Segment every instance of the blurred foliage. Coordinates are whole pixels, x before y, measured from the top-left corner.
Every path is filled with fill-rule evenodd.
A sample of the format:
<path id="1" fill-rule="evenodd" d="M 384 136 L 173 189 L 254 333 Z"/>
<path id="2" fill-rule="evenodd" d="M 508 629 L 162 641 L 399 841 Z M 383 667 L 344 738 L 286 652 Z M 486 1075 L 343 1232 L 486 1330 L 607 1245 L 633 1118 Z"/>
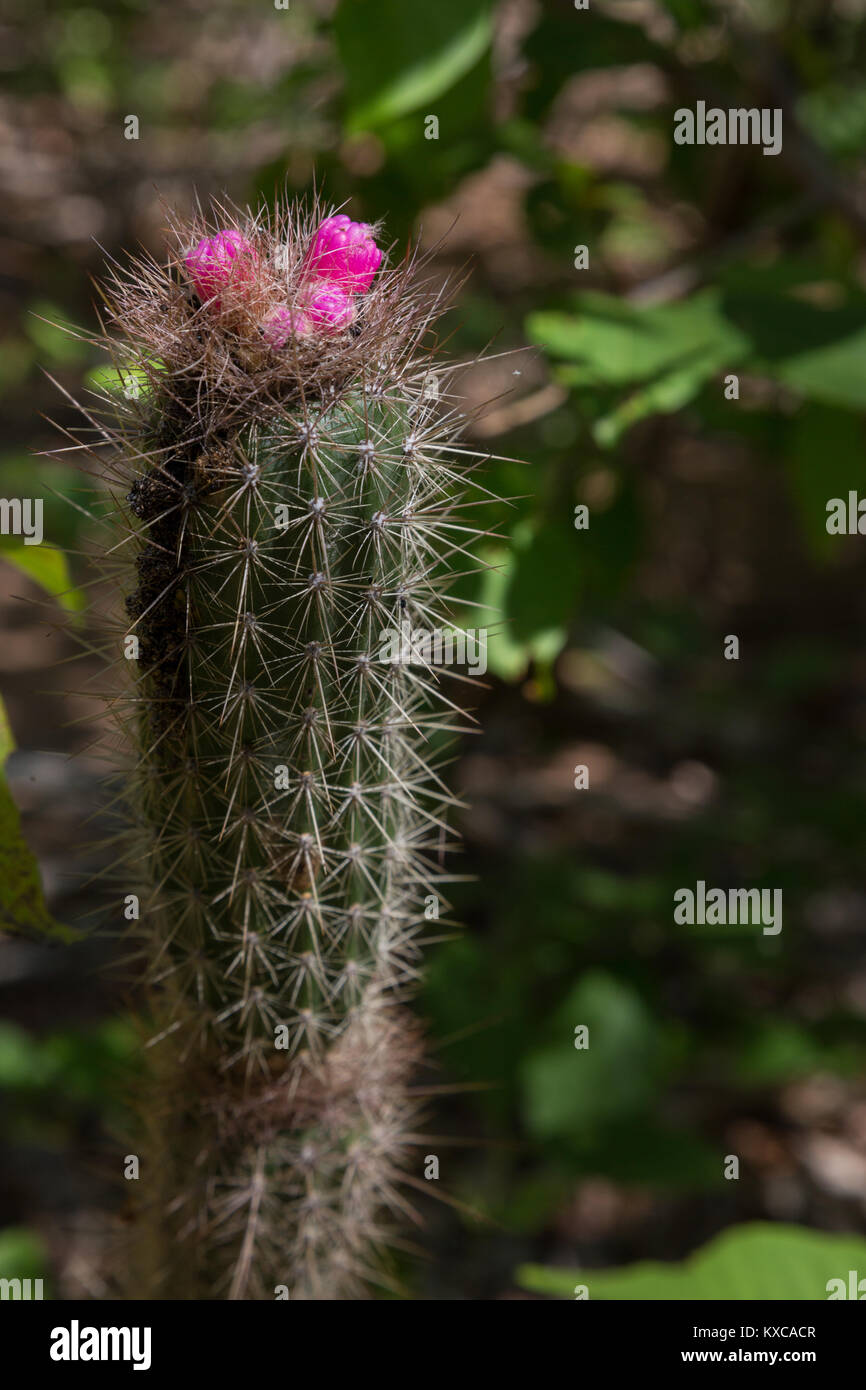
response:
<path id="1" fill-rule="evenodd" d="M 135 392 L 67 327 L 92 321 L 87 273 L 103 268 L 93 235 L 114 255 L 142 240 L 159 249 L 153 183 L 181 196 L 227 190 L 238 202 L 321 186 L 326 198 L 386 227 L 397 257 L 420 234 L 441 277 L 471 263 L 471 277 L 441 332 L 452 354 L 507 353 L 491 390 L 500 424 L 469 442 L 492 453 L 483 484 L 512 503 L 485 511 L 487 573 L 460 580 L 467 625 L 489 628 L 490 695 L 478 754 L 494 790 L 472 792 L 465 827 L 476 882 L 454 884 L 454 916 L 470 928 L 434 949 L 421 1000 L 447 1081 L 479 1089 L 452 1100 L 438 1127 L 489 1138 L 483 1156 L 446 1164 L 448 1190 L 501 1223 L 507 1239 L 453 1216 L 454 1267 L 488 1263 L 472 1290 L 506 1287 L 523 1259 L 525 1288 L 570 1297 L 581 1276 L 539 1266 L 626 1262 L 639 1253 L 614 1223 L 597 1239 L 569 1213 L 582 1184 L 601 1178 L 656 1200 L 665 1257 L 682 1255 L 722 1226 L 767 1214 L 768 1171 L 800 1180 L 806 1220 L 864 1226 L 862 1206 L 833 1207 L 789 1151 L 790 1113 L 779 1116 L 781 1090 L 816 1078 L 855 1089 L 866 1067 L 864 1006 L 855 989 L 862 942 L 862 831 L 866 810 L 861 639 L 865 572 L 856 541 L 827 535 L 826 501 L 862 487 L 866 404 L 866 211 L 862 202 L 866 32 L 858 0 L 725 4 L 678 0 L 648 5 L 445 1 L 421 12 L 399 0 L 329 0 L 279 11 L 248 0 L 182 1 L 169 12 L 122 0 L 105 10 L 70 1 L 12 0 L 8 98 L 27 114 L 14 154 L 33 193 L 10 206 L 13 247 L 40 241 L 37 255 L 15 259 L 14 314 L 0 341 L 0 393 L 11 420 L 0 462 L 4 497 L 43 497 L 48 548 L 0 547 L 55 597 L 77 609 L 90 511 L 105 501 L 88 475 L 26 453 L 34 413 L 63 414 L 39 367 L 70 391 Z M 782 1227 L 739 1226 L 683 1264 L 587 1273 L 592 1297 L 796 1297 L 865 1260 L 861 1244 Z M 0 1081 L 18 1097 L 99 1092 L 118 1039 L 111 1033 L 0 1036 Z M 672 892 L 698 880 L 783 888 L 786 925 L 780 941 L 744 929 L 673 926 Z M 784 108 L 784 152 L 674 145 L 673 111 L 701 99 L 720 106 Z M 726 1184 L 721 1163 L 737 1121 L 773 1131 L 777 1152 Z M 576 739 L 616 762 L 610 782 L 568 795 Z M 25 870 L 16 811 L 6 800 L 6 843 Z M 721 661 L 722 637 L 743 631 L 742 660 Z M 141 140 L 123 141 L 126 113 L 139 114 Z M 677 796 L 677 773 L 699 779 L 692 799 Z M 33 914 L 42 913 L 32 864 L 25 869 Z M 590 1027 L 591 1047 L 574 1049 L 578 1024 Z M 575 269 L 576 247 L 589 248 L 588 269 Z"/>
<path id="2" fill-rule="evenodd" d="M 866 1240 L 817 1233 L 794 1227 L 757 1224 L 731 1229 L 681 1264 L 642 1263 L 619 1271 L 571 1271 L 526 1267 L 519 1272 L 518 1281 L 530 1291 L 574 1299 L 576 1286 L 585 1286 L 591 1299 L 622 1301 L 699 1301 L 706 1300 L 813 1301 L 826 1298 L 829 1281 L 842 1278 L 848 1291 L 848 1271 L 866 1265 Z"/>
<path id="3" fill-rule="evenodd" d="M 21 1029 L 9 1024 L 0 1025 L 0 1086 L 31 1108 L 33 1121 L 37 1122 L 40 1105 L 58 1086 L 62 1085 L 66 1104 L 71 1109 L 88 1102 L 105 1101 L 117 1086 L 119 1070 L 128 1062 L 138 1044 L 138 1036 L 128 1020 L 115 1017 L 87 1030 L 63 1031 L 46 1035 L 36 1040 Z M 56 1115 L 49 1120 L 43 1114 L 43 1123 L 56 1121 Z"/>
<path id="4" fill-rule="evenodd" d="M 47 1253 L 43 1241 L 33 1232 L 25 1228 L 10 1227 L 0 1231 L 0 1279 L 45 1279 L 47 1274 Z M 50 1284 L 48 1289 L 43 1288 L 43 1295 L 50 1296 Z"/>
<path id="5" fill-rule="evenodd" d="M 28 934 L 36 938 L 46 937 L 68 942 L 74 940 L 77 934 L 74 930 L 56 923 L 48 911 L 43 897 L 38 864 L 22 835 L 18 810 L 5 781 L 4 765 L 15 744 L 4 705 L 0 699 L 0 930 Z"/>

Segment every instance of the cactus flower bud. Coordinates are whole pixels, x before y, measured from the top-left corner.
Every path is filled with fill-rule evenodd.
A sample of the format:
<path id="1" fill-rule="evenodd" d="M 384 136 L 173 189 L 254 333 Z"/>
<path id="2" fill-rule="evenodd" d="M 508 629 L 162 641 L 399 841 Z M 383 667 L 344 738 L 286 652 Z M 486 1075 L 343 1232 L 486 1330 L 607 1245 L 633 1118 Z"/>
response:
<path id="1" fill-rule="evenodd" d="M 308 259 L 306 269 L 308 275 L 328 280 L 347 294 L 363 293 L 369 289 L 382 260 L 382 252 L 370 235 L 370 224 L 353 222 L 345 213 L 326 218 L 318 227 Z"/>
<path id="2" fill-rule="evenodd" d="M 236 284 L 249 279 L 256 257 L 254 248 L 241 233 L 234 229 L 227 229 L 200 240 L 185 256 L 184 263 L 199 299 L 203 302 L 213 301 L 221 288 L 232 282 Z M 217 300 L 213 307 L 219 310 L 220 304 Z"/>
<path id="3" fill-rule="evenodd" d="M 337 333 L 348 327 L 354 319 L 354 309 L 350 298 L 338 288 L 323 286 L 307 293 L 296 307 L 291 308 L 287 305 L 280 305 L 271 310 L 262 322 L 261 329 L 264 339 L 272 349 L 278 350 L 284 347 L 292 336 L 304 336 L 313 331 L 321 333 Z"/>
<path id="4" fill-rule="evenodd" d="M 302 308 L 292 309 L 285 305 L 280 305 L 269 312 L 262 324 L 262 333 L 268 345 L 274 349 L 282 349 L 293 335 L 302 336 L 308 334 L 311 330 L 310 315 Z"/>
<path id="5" fill-rule="evenodd" d="M 354 319 L 355 311 L 351 300 L 346 292 L 337 286 L 324 285 L 314 289 L 304 297 L 304 309 L 313 325 L 320 331 L 338 332 L 347 328 Z"/>

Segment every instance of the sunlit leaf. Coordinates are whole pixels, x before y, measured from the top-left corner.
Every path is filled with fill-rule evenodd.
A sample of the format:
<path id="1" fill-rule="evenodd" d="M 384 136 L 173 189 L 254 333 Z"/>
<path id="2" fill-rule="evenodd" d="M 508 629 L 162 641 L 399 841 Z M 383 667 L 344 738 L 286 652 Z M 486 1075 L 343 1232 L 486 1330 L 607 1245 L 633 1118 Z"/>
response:
<path id="1" fill-rule="evenodd" d="M 574 312 L 543 311 L 530 315 L 526 324 L 529 337 L 555 355 L 577 365 L 569 377 L 573 385 L 589 384 L 626 385 L 653 381 L 657 388 L 662 373 L 679 374 L 700 364 L 704 375 L 737 362 L 749 348 L 749 339 L 726 319 L 720 308 L 718 292 L 709 289 L 679 303 L 640 308 L 605 295 L 587 292 L 574 298 Z"/>
<path id="2" fill-rule="evenodd" d="M 518 1270 L 517 1281 L 524 1289 L 573 1300 L 576 1286 L 586 1285 L 590 1299 L 620 1301 L 748 1301 L 826 1301 L 830 1280 L 841 1280 L 847 1288 L 850 1270 L 866 1270 L 866 1242 L 862 1238 L 821 1232 L 793 1226 L 757 1223 L 729 1229 L 681 1263 L 642 1262 L 617 1270 L 566 1270 L 527 1265 Z"/>
<path id="3" fill-rule="evenodd" d="M 548 667 L 564 647 L 567 636 L 567 629 L 549 621 L 540 623 L 534 630 L 517 635 L 507 615 L 507 593 L 514 576 L 516 560 L 515 551 L 503 548 L 488 552 L 485 558 L 489 566 L 484 573 L 479 601 L 482 606 L 476 613 L 475 622 L 488 630 L 487 653 L 488 671 L 505 681 L 514 682 L 525 674 L 532 660 Z"/>
<path id="4" fill-rule="evenodd" d="M 424 9 L 423 16 L 400 0 L 342 0 L 334 22 L 335 34 L 346 77 L 348 105 L 347 128 L 353 132 L 374 128 L 434 101 L 474 67 L 490 45 L 493 21 L 486 0 L 442 0 Z"/>
<path id="5" fill-rule="evenodd" d="M 86 603 L 84 595 L 71 581 L 66 554 L 61 550 L 44 544 L 28 546 L 18 544 L 13 548 L 0 547 L 0 559 L 26 575 L 58 600 L 61 606 L 70 612 L 75 613 L 82 611 Z"/>

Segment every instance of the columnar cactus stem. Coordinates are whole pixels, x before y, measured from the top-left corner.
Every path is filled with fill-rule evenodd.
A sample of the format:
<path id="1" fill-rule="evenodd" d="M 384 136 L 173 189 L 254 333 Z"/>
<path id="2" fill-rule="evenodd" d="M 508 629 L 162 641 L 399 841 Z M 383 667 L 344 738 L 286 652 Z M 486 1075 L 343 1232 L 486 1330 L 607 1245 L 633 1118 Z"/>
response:
<path id="1" fill-rule="evenodd" d="M 144 1297 L 339 1298 L 359 1296 L 384 1273 L 379 1252 L 411 1208 L 401 1184 L 411 1174 L 419 1032 L 403 1004 L 418 974 L 425 899 L 440 892 L 449 792 L 436 771 L 440 741 L 461 722 L 435 671 L 381 660 L 383 634 L 409 621 L 428 630 L 446 623 L 438 604 L 456 556 L 463 571 L 474 529 L 454 515 L 470 463 L 447 454 L 457 421 L 443 409 L 440 373 L 422 346 L 433 314 L 413 287 L 413 268 L 385 268 L 371 229 L 341 217 L 317 225 L 293 213 L 267 224 L 248 217 L 204 236 L 202 227 L 180 229 L 181 253 L 172 264 L 140 263 L 111 285 L 112 341 L 120 334 L 126 372 L 146 385 L 123 404 L 105 438 L 120 447 L 137 558 L 127 586 L 128 635 L 138 640 L 132 708 L 142 924 L 153 1026 L 146 1140 L 141 1146 L 141 1246 L 132 1263 L 131 1294 Z"/>

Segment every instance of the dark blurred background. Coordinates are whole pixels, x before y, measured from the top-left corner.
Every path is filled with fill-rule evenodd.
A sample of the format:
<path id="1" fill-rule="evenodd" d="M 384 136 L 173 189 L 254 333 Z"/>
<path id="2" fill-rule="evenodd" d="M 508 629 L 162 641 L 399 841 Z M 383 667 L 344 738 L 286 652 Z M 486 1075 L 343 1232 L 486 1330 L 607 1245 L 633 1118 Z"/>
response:
<path id="1" fill-rule="evenodd" d="M 53 1297 L 104 1297 L 120 1203 L 114 1130 L 123 1118 L 115 1080 L 134 1065 L 135 1036 L 104 960 L 117 948 L 99 938 L 64 947 L 63 929 L 99 924 L 112 808 L 101 760 L 99 621 L 89 612 L 88 507 L 100 499 L 55 451 L 77 414 L 57 386 L 80 397 L 101 358 L 61 326 L 98 327 L 92 278 L 140 244 L 160 255 L 167 210 L 224 193 L 240 204 L 319 189 L 357 218 L 383 219 L 398 256 L 412 237 L 432 253 L 431 274 L 470 273 L 444 328 L 453 356 L 494 355 L 460 373 L 470 445 L 494 454 L 485 482 L 514 505 L 499 509 L 485 555 L 497 566 L 475 588 L 494 633 L 478 734 L 458 747 L 453 782 L 468 805 L 453 913 L 466 929 L 432 950 L 422 998 L 435 1068 L 428 1152 L 440 1154 L 442 1202 L 426 1204 L 425 1260 L 402 1271 L 409 1295 L 430 1300 L 568 1295 L 574 1279 L 543 1270 L 609 1270 L 599 1296 L 635 1296 L 621 1268 L 639 1260 L 678 1262 L 719 1234 L 758 1222 L 796 1228 L 784 1258 L 762 1225 L 747 1263 L 767 1270 L 762 1295 L 823 1297 L 824 1277 L 866 1265 L 866 881 L 866 611 L 863 539 L 826 533 L 826 502 L 862 485 L 866 391 L 866 2 L 862 0 L 593 0 L 584 12 L 568 0 L 441 0 L 419 7 L 402 0 L 183 0 L 82 5 L 73 0 L 8 0 L 0 33 L 1 495 L 45 498 L 46 547 L 0 537 L 0 684 L 12 733 L 0 808 L 0 921 L 0 1274 L 44 1273 Z M 675 926 L 672 894 L 696 883 L 783 889 L 784 929 Z M 675 145 L 674 110 L 697 103 L 782 110 L 783 148 Z M 710 1269 L 708 1297 L 732 1297 L 729 1272 Z M 38 860 L 45 900 L 22 854 L 21 831 Z M 574 1051 L 574 1027 L 590 1026 L 590 1049 Z M 650 1271 L 651 1297 L 679 1294 Z M 740 660 L 724 659 L 729 634 L 740 637 Z M 573 528 L 579 503 L 589 506 L 589 529 Z M 576 791 L 574 767 L 586 764 L 591 784 Z M 726 1155 L 739 1157 L 739 1178 L 725 1178 Z"/>

